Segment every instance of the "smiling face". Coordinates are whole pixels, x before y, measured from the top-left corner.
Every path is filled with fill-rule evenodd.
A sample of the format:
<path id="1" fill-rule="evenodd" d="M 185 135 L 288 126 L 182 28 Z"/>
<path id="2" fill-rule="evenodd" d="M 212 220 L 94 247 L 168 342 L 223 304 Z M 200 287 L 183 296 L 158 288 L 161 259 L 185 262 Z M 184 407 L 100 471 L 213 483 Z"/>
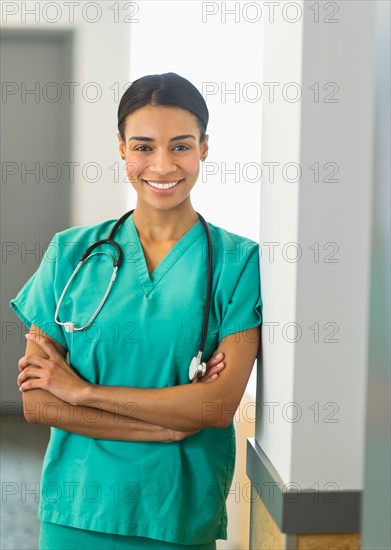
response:
<path id="1" fill-rule="evenodd" d="M 190 201 L 189 195 L 199 176 L 200 159 L 205 159 L 208 149 L 208 136 L 200 143 L 200 130 L 195 116 L 183 108 L 148 105 L 127 116 L 125 128 L 125 142 L 118 133 L 120 154 L 125 159 L 128 178 L 138 195 L 138 205 L 142 202 L 151 207 L 160 210 L 169 210 Z"/>

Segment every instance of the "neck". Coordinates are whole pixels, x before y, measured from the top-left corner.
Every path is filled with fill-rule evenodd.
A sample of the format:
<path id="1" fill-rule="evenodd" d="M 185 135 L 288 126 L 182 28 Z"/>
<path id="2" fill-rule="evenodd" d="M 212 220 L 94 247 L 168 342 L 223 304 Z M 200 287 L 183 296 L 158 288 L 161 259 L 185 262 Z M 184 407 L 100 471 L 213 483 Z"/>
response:
<path id="1" fill-rule="evenodd" d="M 140 238 L 146 241 L 159 242 L 177 241 L 200 219 L 192 206 L 190 200 L 181 204 L 174 208 L 166 210 L 158 210 L 144 203 L 138 203 L 132 216 Z"/>

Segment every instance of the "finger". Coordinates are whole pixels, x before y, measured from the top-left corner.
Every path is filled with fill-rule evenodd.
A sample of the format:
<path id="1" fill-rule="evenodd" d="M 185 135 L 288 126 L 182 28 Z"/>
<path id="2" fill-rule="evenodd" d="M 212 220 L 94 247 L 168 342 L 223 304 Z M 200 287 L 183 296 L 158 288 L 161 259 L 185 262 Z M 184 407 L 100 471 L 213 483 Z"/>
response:
<path id="1" fill-rule="evenodd" d="M 218 363 L 224 358 L 224 354 L 221 352 L 211 357 L 207 363 L 207 366 L 213 366 L 213 365 Z"/>
<path id="2" fill-rule="evenodd" d="M 30 365 L 28 363 L 27 365 L 21 366 L 18 367 L 21 372 Z"/>
<path id="3" fill-rule="evenodd" d="M 30 365 L 38 367 L 43 367 L 46 365 L 47 359 L 37 355 L 26 355 L 21 358 L 18 363 L 19 369 L 22 370 L 29 366 Z"/>
<path id="4" fill-rule="evenodd" d="M 22 365 L 21 366 L 20 361 L 19 359 L 18 366 L 19 371 L 23 371 L 24 368 L 26 368 L 26 365 Z"/>
<path id="5" fill-rule="evenodd" d="M 28 333 L 24 335 L 26 339 L 33 342 L 39 346 L 46 352 L 49 357 L 50 358 L 51 358 L 56 355 L 59 355 L 59 353 L 54 345 L 49 339 L 42 336 L 38 334 L 32 333 Z"/>
<path id="6" fill-rule="evenodd" d="M 45 389 L 43 380 L 39 378 L 29 378 L 29 379 L 19 386 L 19 391 L 23 392 L 28 390 L 35 389 Z"/>
<path id="7" fill-rule="evenodd" d="M 18 376 L 18 380 L 22 381 L 30 377 L 40 377 L 44 371 L 41 368 L 29 366 L 24 369 Z"/>
<path id="8" fill-rule="evenodd" d="M 21 372 L 26 366 L 27 366 L 25 360 L 25 356 L 24 356 L 20 358 L 18 362 L 18 367 Z"/>
<path id="9" fill-rule="evenodd" d="M 208 383 L 212 382 L 218 378 L 218 374 L 215 374 L 210 377 L 205 378 L 203 381 L 206 383 Z"/>
<path id="10" fill-rule="evenodd" d="M 210 370 L 210 372 L 206 374 L 203 380 L 208 382 L 210 381 L 214 381 L 224 369 L 226 364 L 222 363 Z"/>
<path id="11" fill-rule="evenodd" d="M 26 357 L 24 356 L 20 358 L 18 362 L 18 367 L 19 371 L 21 371 L 29 365 L 24 364 L 26 363 L 24 359 Z"/>
<path id="12" fill-rule="evenodd" d="M 31 378 L 37 378 L 41 376 L 43 371 L 39 368 L 30 367 L 26 367 L 23 371 L 23 372 L 18 375 L 17 380 L 18 385 L 20 385 L 28 379 Z"/>
<path id="13" fill-rule="evenodd" d="M 221 372 L 225 367 L 225 363 L 224 362 L 220 362 L 220 363 L 211 368 L 207 371 L 207 376 L 213 375 L 213 374 Z"/>

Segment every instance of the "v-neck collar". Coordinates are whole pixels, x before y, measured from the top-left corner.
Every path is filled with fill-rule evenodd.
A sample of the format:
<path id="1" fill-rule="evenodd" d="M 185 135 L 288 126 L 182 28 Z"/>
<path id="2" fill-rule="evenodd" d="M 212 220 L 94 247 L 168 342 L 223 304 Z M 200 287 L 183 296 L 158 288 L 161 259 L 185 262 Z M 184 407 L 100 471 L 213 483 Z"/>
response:
<path id="1" fill-rule="evenodd" d="M 149 274 L 147 265 L 138 232 L 131 214 L 124 224 L 128 234 L 129 240 L 134 246 L 132 249 L 132 256 L 136 269 L 140 284 L 146 296 L 148 296 L 154 288 L 179 258 L 201 235 L 204 230 L 200 219 L 181 237 L 158 264 L 151 274 Z"/>

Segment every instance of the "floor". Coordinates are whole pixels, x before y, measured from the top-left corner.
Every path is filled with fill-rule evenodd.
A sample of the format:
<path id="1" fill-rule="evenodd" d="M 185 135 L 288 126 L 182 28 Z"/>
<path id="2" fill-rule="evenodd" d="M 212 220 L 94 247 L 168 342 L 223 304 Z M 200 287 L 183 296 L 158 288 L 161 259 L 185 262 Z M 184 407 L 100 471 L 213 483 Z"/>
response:
<path id="1" fill-rule="evenodd" d="M 1 524 L 0 546 L 1 550 L 37 550 L 38 544 L 39 521 L 37 517 L 39 498 L 40 478 L 43 459 L 50 432 L 50 427 L 41 425 L 27 424 L 21 416 L 15 415 L 10 415 L 1 417 L 1 464 L 0 468 L 2 489 L 1 512 L 0 520 Z"/>

